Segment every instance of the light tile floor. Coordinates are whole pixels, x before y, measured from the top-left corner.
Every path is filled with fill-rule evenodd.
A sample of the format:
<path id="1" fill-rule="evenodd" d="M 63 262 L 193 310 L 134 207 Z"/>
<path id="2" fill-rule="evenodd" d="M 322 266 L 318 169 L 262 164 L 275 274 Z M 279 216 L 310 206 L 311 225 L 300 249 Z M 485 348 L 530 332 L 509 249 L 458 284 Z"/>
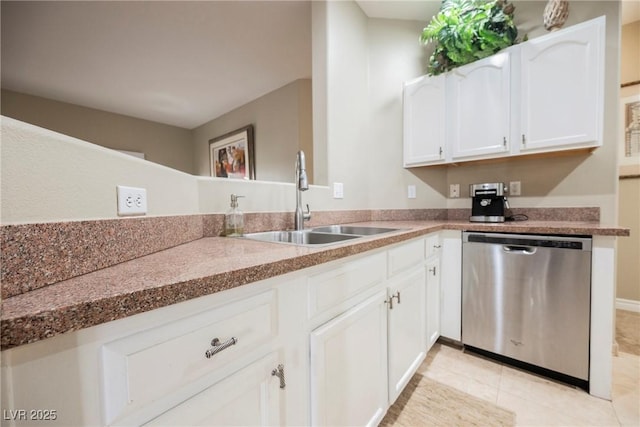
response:
<path id="1" fill-rule="evenodd" d="M 459 348 L 436 343 L 419 369 L 418 373 L 514 412 L 518 426 L 640 426 L 640 356 L 622 353 L 614 357 L 613 370 L 613 402 L 591 396 L 583 390 L 508 366 L 472 353 L 464 352 Z"/>

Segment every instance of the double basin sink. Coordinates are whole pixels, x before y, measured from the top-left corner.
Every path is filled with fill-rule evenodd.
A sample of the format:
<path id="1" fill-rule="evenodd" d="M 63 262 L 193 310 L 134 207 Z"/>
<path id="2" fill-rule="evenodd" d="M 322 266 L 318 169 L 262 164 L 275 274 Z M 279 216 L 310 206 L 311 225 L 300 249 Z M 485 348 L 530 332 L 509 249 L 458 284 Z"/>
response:
<path id="1" fill-rule="evenodd" d="M 400 230 L 399 229 L 391 228 L 339 225 L 332 225 L 303 230 L 277 231 L 262 232 L 245 234 L 243 237 L 249 239 L 270 242 L 284 243 L 308 246 L 318 246 L 341 242 L 366 236 L 371 236 Z"/>

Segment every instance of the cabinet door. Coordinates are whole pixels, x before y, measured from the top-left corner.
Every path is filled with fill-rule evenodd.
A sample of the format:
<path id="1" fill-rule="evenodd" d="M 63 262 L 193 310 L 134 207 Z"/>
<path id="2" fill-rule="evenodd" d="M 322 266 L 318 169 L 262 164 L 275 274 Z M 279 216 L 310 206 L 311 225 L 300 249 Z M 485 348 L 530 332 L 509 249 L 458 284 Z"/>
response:
<path id="1" fill-rule="evenodd" d="M 462 247 L 461 232 L 454 230 L 443 230 L 442 235 L 441 277 L 441 299 L 440 332 L 441 336 L 457 341 L 461 341 L 461 316 L 462 294 Z"/>
<path id="2" fill-rule="evenodd" d="M 424 266 L 422 265 L 408 274 L 391 280 L 388 293 L 391 301 L 388 317 L 389 371 L 389 404 L 393 403 L 402 391 L 426 356 L 425 329 L 425 273 Z"/>
<path id="3" fill-rule="evenodd" d="M 311 424 L 315 426 L 377 425 L 385 414 L 387 407 L 387 318 L 386 291 L 381 291 L 341 315 L 312 331 L 310 338 L 311 356 Z"/>
<path id="4" fill-rule="evenodd" d="M 152 426 L 218 426 L 279 425 L 284 399 L 281 397 L 284 391 L 280 388 L 280 380 L 271 374 L 279 363 L 277 353 L 273 353 L 263 358 L 258 360 L 162 414 L 145 425 Z"/>
<path id="5" fill-rule="evenodd" d="M 534 39 L 522 44 L 521 59 L 521 132 L 520 151 L 552 151 L 556 149 L 575 148 L 601 145 L 602 139 L 604 74 L 604 44 L 605 16 L 546 36 Z"/>
<path id="6" fill-rule="evenodd" d="M 510 52 L 503 52 L 453 70 L 448 76 L 448 83 L 447 90 L 450 106 L 449 110 L 451 117 L 448 142 L 451 146 L 451 156 L 453 160 L 486 156 L 507 155 L 509 150 L 510 124 Z"/>
<path id="7" fill-rule="evenodd" d="M 440 261 L 439 257 L 435 257 L 427 262 L 426 269 L 427 269 L 426 278 L 426 327 L 427 351 L 433 346 L 440 335 L 440 307 L 441 303 L 440 280 Z"/>
<path id="8" fill-rule="evenodd" d="M 440 162 L 444 161 L 445 133 L 445 75 L 433 77 L 423 77 L 407 84 L 404 88 L 404 166 L 408 167 Z"/>

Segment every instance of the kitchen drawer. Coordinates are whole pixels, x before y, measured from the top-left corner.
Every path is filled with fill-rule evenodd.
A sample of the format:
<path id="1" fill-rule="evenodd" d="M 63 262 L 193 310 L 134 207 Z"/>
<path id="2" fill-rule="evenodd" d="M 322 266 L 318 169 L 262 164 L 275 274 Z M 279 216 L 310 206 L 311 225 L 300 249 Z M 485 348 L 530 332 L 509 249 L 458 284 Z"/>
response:
<path id="1" fill-rule="evenodd" d="M 107 344 L 102 347 L 103 387 L 106 423 L 110 423 L 117 418 L 155 400 L 159 399 L 201 380 L 208 375 L 226 375 L 230 365 L 255 353 L 276 338 L 278 330 L 277 291 L 272 290 L 231 303 L 188 317 L 176 320 Z M 212 340 L 217 337 L 222 345 L 233 337 L 237 339 L 236 343 L 208 358 L 204 355 L 211 347 Z"/>
<path id="2" fill-rule="evenodd" d="M 309 301 L 308 305 L 309 319 L 329 310 L 336 311 L 344 311 L 344 303 L 371 288 L 383 282 L 386 278 L 386 260 L 384 251 L 380 253 L 340 264 L 328 271 L 311 276 L 308 280 L 309 290 Z M 348 309 L 351 304 L 346 304 Z"/>
<path id="3" fill-rule="evenodd" d="M 388 261 L 389 265 L 388 272 L 390 278 L 402 271 L 415 266 L 425 260 L 425 246 L 424 239 L 420 239 L 405 243 L 401 246 L 392 249 L 388 251 Z"/>
<path id="4" fill-rule="evenodd" d="M 441 242 L 440 233 L 434 233 L 426 236 L 425 240 L 426 256 L 428 258 L 432 256 L 440 253 L 441 249 Z"/>

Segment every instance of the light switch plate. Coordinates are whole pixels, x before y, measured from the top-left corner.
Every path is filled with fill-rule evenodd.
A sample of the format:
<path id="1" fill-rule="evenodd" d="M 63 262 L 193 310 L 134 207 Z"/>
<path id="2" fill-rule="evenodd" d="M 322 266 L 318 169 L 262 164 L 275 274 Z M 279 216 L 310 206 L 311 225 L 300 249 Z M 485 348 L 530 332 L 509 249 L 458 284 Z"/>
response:
<path id="1" fill-rule="evenodd" d="M 415 199 L 416 197 L 416 186 L 414 185 L 408 185 L 408 188 L 407 195 L 409 199 Z"/>
<path id="2" fill-rule="evenodd" d="M 336 199 L 342 199 L 344 196 L 344 188 L 343 183 L 334 182 L 333 187 L 333 197 Z"/>
<path id="3" fill-rule="evenodd" d="M 118 215 L 121 216 L 146 215 L 147 211 L 147 196 L 146 189 L 123 186 L 117 186 L 117 201 Z"/>

